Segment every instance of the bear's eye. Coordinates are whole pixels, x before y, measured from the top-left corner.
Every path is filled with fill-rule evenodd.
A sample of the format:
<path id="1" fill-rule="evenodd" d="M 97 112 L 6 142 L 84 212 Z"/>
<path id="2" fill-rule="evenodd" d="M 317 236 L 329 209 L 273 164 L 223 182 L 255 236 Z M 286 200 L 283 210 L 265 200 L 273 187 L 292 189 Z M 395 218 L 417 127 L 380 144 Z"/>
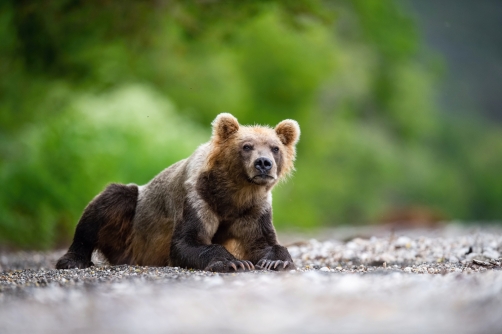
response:
<path id="1" fill-rule="evenodd" d="M 272 147 L 272 152 L 274 153 L 278 153 L 279 151 L 279 147 Z"/>
<path id="2" fill-rule="evenodd" d="M 254 148 L 250 145 L 247 144 L 243 146 L 243 150 L 246 151 L 250 151 Z"/>

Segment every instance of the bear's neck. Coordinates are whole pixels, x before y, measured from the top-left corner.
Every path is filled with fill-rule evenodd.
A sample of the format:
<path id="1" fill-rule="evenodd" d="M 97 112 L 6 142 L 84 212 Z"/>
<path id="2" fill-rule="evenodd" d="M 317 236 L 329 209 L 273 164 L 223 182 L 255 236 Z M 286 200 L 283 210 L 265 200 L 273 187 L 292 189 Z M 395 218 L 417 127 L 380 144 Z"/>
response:
<path id="1" fill-rule="evenodd" d="M 261 211 L 262 207 L 267 204 L 267 201 L 271 187 L 262 186 L 251 183 L 244 179 L 243 181 L 236 181 L 228 177 L 228 174 L 223 171 L 213 170 L 202 173 L 197 180 L 197 192 L 218 216 L 224 217 L 229 214 L 236 215 L 243 215 L 250 214 L 256 210 Z"/>

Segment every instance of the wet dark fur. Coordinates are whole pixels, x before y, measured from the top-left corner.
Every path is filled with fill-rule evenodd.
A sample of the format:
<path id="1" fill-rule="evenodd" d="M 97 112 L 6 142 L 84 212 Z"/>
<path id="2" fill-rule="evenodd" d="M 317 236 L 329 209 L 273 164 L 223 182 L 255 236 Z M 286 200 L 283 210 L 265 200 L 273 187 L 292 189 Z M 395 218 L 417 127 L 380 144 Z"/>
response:
<path id="1" fill-rule="evenodd" d="M 91 260 L 92 252 L 96 249 L 100 250 L 112 264 L 125 264 L 129 263 L 126 252 L 132 229 L 132 221 L 135 214 L 138 192 L 138 187 L 135 185 L 128 186 L 119 184 L 111 184 L 87 206 L 76 228 L 75 234 L 73 242 L 68 251 L 56 264 L 56 269 L 77 268 L 85 268 L 92 264 Z"/>

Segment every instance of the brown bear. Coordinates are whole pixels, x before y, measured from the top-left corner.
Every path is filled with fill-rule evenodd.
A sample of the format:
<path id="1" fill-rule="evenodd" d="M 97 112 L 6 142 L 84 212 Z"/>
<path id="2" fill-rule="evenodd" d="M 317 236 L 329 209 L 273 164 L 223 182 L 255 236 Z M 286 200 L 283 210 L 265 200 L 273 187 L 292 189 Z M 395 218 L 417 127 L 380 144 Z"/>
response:
<path id="1" fill-rule="evenodd" d="M 297 121 L 283 120 L 274 129 L 262 126 L 240 126 L 235 116 L 222 112 L 212 123 L 213 133 L 210 141 L 200 146 L 189 158 L 179 161 L 163 171 L 144 186 L 112 184 L 92 200 L 85 209 L 76 228 L 74 239 L 68 251 L 56 264 L 56 269 L 84 268 L 92 266 L 91 255 L 95 249 L 99 250 L 112 265 L 129 264 L 148 266 L 173 266 L 221 272 L 251 270 L 255 268 L 282 270 L 296 268 L 286 247 L 279 245 L 272 221 L 272 201 L 271 190 L 278 181 L 292 173 L 300 131 Z"/>

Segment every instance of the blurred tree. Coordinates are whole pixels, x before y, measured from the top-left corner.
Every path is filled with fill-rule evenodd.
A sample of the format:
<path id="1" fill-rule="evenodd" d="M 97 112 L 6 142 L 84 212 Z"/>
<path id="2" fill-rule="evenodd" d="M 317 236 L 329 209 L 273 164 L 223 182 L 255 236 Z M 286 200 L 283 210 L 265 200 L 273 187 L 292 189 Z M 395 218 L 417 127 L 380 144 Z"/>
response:
<path id="1" fill-rule="evenodd" d="M 502 146 L 502 130 L 497 126 L 487 127 L 475 120 L 466 125 L 441 113 L 435 102 L 435 85 L 440 67 L 434 57 L 417 57 L 425 53 L 413 21 L 397 1 L 336 0 L 186 1 L 149 0 L 139 1 L 38 1 L 13 0 L 0 3 L 0 241 L 25 247 L 50 247 L 59 242 L 68 242 L 79 215 L 89 200 L 109 182 L 145 183 L 167 165 L 189 155 L 196 146 L 209 138 L 211 121 L 220 111 L 232 112 L 243 123 L 275 124 L 286 117 L 299 120 L 302 130 L 296 176 L 274 193 L 275 220 L 278 227 L 310 227 L 332 224 L 373 222 L 390 210 L 417 205 L 441 211 L 446 217 L 465 219 L 494 219 L 502 217 L 501 190 Z"/>

